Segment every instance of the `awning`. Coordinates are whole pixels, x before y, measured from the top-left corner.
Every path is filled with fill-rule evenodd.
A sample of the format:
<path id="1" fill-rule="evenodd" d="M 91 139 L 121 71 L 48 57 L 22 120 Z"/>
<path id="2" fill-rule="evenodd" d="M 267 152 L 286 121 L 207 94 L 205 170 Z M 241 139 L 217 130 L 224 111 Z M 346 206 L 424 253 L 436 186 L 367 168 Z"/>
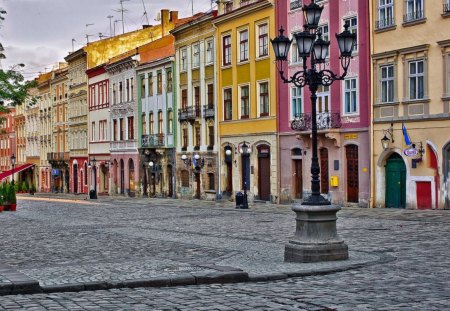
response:
<path id="1" fill-rule="evenodd" d="M 29 168 L 35 165 L 36 164 L 32 164 L 28 163 L 27 164 L 21 165 L 14 168 L 14 174 L 20 172 Z M 5 171 L 1 173 L 0 174 L 0 181 L 12 175 L 13 174 L 13 170 L 11 169 L 12 170 Z"/>

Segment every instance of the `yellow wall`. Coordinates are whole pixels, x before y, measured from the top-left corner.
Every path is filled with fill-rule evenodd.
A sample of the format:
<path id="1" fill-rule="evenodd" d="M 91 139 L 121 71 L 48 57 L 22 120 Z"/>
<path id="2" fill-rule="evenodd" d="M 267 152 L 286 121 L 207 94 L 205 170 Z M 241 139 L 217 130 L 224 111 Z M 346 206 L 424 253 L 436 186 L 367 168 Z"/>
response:
<path id="1" fill-rule="evenodd" d="M 250 9 L 250 11 L 242 15 L 227 14 L 218 18 L 215 22 L 217 29 L 216 54 L 216 62 L 219 66 L 218 73 L 218 106 L 219 136 L 265 133 L 276 133 L 277 129 L 276 117 L 277 111 L 276 88 L 276 73 L 272 48 L 269 40 L 269 57 L 256 60 L 257 38 L 257 25 L 263 21 L 268 21 L 268 29 L 269 39 L 275 37 L 275 13 L 274 6 L 270 4 L 262 8 L 256 9 Z M 267 117 L 260 118 L 257 114 L 258 109 L 257 106 L 257 81 L 266 79 L 269 83 L 270 115 Z M 250 83 L 250 119 L 238 120 L 238 112 L 240 108 L 240 100 L 238 97 L 238 84 Z M 249 58 L 248 62 L 241 64 L 237 64 L 238 54 L 238 31 L 243 28 L 248 28 Z M 228 68 L 222 68 L 222 36 L 227 33 L 231 34 L 231 43 L 232 49 L 231 66 Z M 232 87 L 232 107 L 233 120 L 228 121 L 224 121 L 223 87 Z M 226 18 L 227 15 L 231 17 Z"/>

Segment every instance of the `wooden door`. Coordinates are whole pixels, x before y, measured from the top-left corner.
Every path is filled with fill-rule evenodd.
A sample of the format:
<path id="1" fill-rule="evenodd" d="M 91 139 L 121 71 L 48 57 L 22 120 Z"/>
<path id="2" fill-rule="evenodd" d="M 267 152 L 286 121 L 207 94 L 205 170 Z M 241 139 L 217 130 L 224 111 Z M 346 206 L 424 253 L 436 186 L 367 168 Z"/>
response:
<path id="1" fill-rule="evenodd" d="M 270 199 L 270 159 L 268 155 L 264 156 L 259 156 L 258 161 L 259 159 L 258 168 L 259 175 L 258 182 L 258 188 L 260 199 L 261 200 L 269 201 Z"/>
<path id="2" fill-rule="evenodd" d="M 301 199 L 302 197 L 303 190 L 302 177 L 302 160 L 294 160 L 293 163 L 294 168 L 293 169 L 293 181 L 294 189 L 293 194 L 295 199 Z"/>
<path id="3" fill-rule="evenodd" d="M 78 165 L 76 164 L 74 164 L 73 169 L 73 174 L 74 178 L 73 183 L 73 193 L 78 193 Z"/>
<path id="4" fill-rule="evenodd" d="M 232 186 L 232 163 L 227 163 L 227 178 L 226 191 L 231 197 L 233 189 Z"/>
<path id="5" fill-rule="evenodd" d="M 400 155 L 395 154 L 389 158 L 386 164 L 385 170 L 386 176 L 386 185 L 385 206 L 392 208 L 405 208 L 406 204 L 406 167 L 404 162 Z"/>
<path id="6" fill-rule="evenodd" d="M 200 185 L 200 173 L 195 173 L 196 183 L 196 199 L 200 199 L 201 198 Z"/>
<path id="7" fill-rule="evenodd" d="M 120 193 L 123 194 L 124 194 L 124 184 L 125 176 L 124 167 L 124 163 L 122 159 L 120 161 Z"/>
<path id="8" fill-rule="evenodd" d="M 168 187 L 169 187 L 168 191 L 168 195 L 169 197 L 173 197 L 173 176 L 172 167 L 170 164 L 167 168 L 168 176 Z"/>
<path id="9" fill-rule="evenodd" d="M 359 202 L 359 179 L 358 156 L 358 147 L 355 145 L 347 145 L 346 148 L 347 176 L 346 174 L 347 180 L 347 201 L 357 203 Z"/>
<path id="10" fill-rule="evenodd" d="M 416 184 L 416 188 L 417 208 L 420 209 L 431 209 L 432 207 L 432 195 L 431 182 L 427 181 L 417 181 Z"/>
<path id="11" fill-rule="evenodd" d="M 320 156 L 320 171 L 321 193 L 328 194 L 329 192 L 329 166 L 328 149 L 324 148 L 321 148 L 319 158 Z"/>

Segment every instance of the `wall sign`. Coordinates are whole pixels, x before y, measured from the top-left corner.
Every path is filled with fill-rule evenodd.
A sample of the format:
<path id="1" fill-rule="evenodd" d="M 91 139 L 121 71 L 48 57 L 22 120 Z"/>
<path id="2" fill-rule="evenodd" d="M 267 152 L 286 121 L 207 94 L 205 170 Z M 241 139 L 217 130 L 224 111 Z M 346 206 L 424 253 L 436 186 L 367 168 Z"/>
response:
<path id="1" fill-rule="evenodd" d="M 409 148 L 407 149 L 406 149 L 402 152 L 407 156 L 412 157 L 417 155 L 418 153 L 417 149 L 413 148 Z"/>

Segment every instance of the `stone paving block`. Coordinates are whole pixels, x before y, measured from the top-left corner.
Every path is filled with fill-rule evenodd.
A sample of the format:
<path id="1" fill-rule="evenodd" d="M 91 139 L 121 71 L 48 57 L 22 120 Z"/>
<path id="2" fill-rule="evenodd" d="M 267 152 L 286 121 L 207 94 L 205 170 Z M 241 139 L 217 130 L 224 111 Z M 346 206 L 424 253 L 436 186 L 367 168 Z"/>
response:
<path id="1" fill-rule="evenodd" d="M 130 280 L 126 280 L 122 282 L 125 288 L 126 287 L 132 288 L 143 287 L 159 287 L 170 286 L 171 284 L 171 279 L 168 277 L 158 277 L 160 278 L 139 279 Z"/>
<path id="2" fill-rule="evenodd" d="M 188 285 L 192 285 L 196 284 L 196 280 L 194 276 L 190 274 L 178 274 L 178 275 L 170 277 L 170 285 L 173 286 Z"/>
<path id="3" fill-rule="evenodd" d="M 45 293 L 49 293 L 68 292 L 77 292 L 82 291 L 86 288 L 85 287 L 83 283 L 71 283 L 67 284 L 53 285 L 46 286 L 42 286 L 42 291 Z"/>
<path id="4" fill-rule="evenodd" d="M 236 271 L 231 271 L 227 272 L 217 272 L 203 273 L 199 272 L 197 273 L 193 273 L 197 284 L 202 284 L 223 283 L 233 283 L 246 282 L 249 280 L 248 273 L 241 271 L 242 272 Z"/>

